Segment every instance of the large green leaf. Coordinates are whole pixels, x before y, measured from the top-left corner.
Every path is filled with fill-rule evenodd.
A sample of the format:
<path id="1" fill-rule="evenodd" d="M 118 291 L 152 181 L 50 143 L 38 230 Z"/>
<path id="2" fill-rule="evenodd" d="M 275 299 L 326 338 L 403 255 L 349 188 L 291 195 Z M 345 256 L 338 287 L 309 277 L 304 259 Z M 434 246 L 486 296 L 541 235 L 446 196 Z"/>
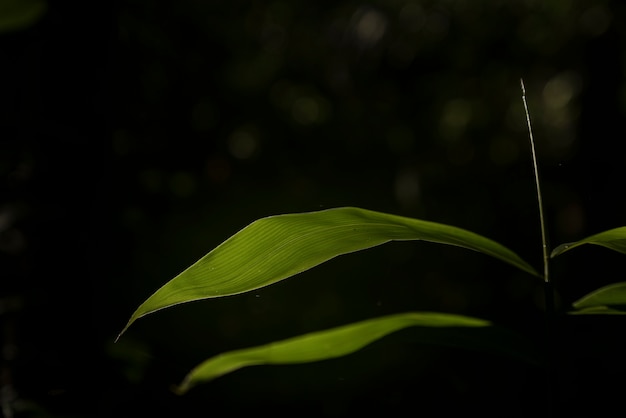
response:
<path id="1" fill-rule="evenodd" d="M 188 373 L 179 386 L 175 389 L 177 393 L 183 394 L 197 384 L 210 381 L 244 367 L 256 365 L 279 365 L 314 362 L 348 355 L 389 334 L 407 327 L 417 327 L 411 341 L 421 343 L 495 350 L 534 363 L 539 361 L 531 346 L 518 336 L 491 326 L 491 322 L 481 319 L 453 314 L 430 312 L 409 312 L 371 319 L 322 331 L 306 334 L 296 337 L 260 346 L 222 353 L 203 362 Z M 490 331 L 490 334 L 468 335 L 467 330 Z M 436 333 L 437 329 L 445 328 L 445 332 Z"/>
<path id="2" fill-rule="evenodd" d="M 551 253 L 551 257 L 555 257 L 565 252 L 584 244 L 592 244 L 602 246 L 626 254 L 626 226 L 608 230 L 588 237 L 578 241 L 562 244 L 555 248 Z"/>
<path id="3" fill-rule="evenodd" d="M 626 314 L 626 282 L 618 282 L 602 287 L 591 292 L 572 304 L 576 311 L 569 312 L 572 314 Z"/>
<path id="4" fill-rule="evenodd" d="M 475 233 L 457 227 L 351 207 L 344 207 L 306 213 L 271 216 L 255 221 L 225 241 L 156 291 L 133 313 L 122 334 L 136 319 L 164 308 L 191 301 L 237 294 L 264 287 L 304 271 L 340 255 L 373 247 L 390 241 L 421 240 L 463 247 L 497 258 L 533 275 L 540 277 L 536 270 L 513 252 L 500 244 Z"/>

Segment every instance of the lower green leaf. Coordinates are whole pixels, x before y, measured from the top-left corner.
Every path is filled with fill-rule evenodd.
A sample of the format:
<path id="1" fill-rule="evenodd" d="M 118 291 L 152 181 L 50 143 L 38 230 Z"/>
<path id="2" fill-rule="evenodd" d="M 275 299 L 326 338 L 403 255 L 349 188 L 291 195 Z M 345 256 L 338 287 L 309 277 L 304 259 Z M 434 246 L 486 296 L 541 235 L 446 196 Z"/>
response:
<path id="1" fill-rule="evenodd" d="M 573 315 L 626 315 L 626 305 L 619 306 L 615 306 L 611 307 L 607 306 L 598 306 L 578 309 L 573 311 L 568 312 L 568 314 Z"/>
<path id="2" fill-rule="evenodd" d="M 409 312 L 381 317 L 304 335 L 260 346 L 232 351 L 220 354 L 205 361 L 193 369 L 175 390 L 179 394 L 183 394 L 197 384 L 209 381 L 247 366 L 262 365 L 279 365 L 314 362 L 348 355 L 389 334 L 407 327 L 421 327 L 422 333 L 418 332 L 416 339 L 421 342 L 432 344 L 458 345 L 458 341 L 467 340 L 467 335 L 455 340 L 452 328 L 466 329 L 471 328 L 489 328 L 493 324 L 486 320 L 453 314 L 430 312 Z M 523 351 L 522 345 L 518 340 L 505 342 L 500 339 L 494 344 L 507 345 L 511 351 Z M 433 334 L 431 329 L 445 327 L 447 332 L 439 334 Z M 484 348 L 485 344 L 479 343 L 480 348 Z"/>
<path id="3" fill-rule="evenodd" d="M 569 314 L 626 314 L 626 282 L 618 282 L 602 287 L 591 292 L 573 303 L 574 310 Z"/>

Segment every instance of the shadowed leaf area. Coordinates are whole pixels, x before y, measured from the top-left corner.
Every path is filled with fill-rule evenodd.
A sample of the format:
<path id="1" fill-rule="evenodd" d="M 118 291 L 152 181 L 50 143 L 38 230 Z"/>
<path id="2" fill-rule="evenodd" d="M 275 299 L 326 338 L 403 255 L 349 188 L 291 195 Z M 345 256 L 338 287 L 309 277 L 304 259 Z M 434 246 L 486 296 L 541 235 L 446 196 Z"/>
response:
<path id="1" fill-rule="evenodd" d="M 626 314 L 626 282 L 619 282 L 602 287 L 591 292 L 573 303 L 575 310 L 569 313 L 576 314 Z"/>

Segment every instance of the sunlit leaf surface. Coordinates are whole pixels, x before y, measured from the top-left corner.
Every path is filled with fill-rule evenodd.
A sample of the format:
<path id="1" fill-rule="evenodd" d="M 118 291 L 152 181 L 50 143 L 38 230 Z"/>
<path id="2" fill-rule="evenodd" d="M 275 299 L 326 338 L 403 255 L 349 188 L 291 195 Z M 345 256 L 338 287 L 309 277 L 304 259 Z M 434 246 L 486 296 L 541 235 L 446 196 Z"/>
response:
<path id="1" fill-rule="evenodd" d="M 626 282 L 619 282 L 602 287 L 590 293 L 573 303 L 575 310 L 569 313 L 573 314 L 626 314 Z"/>
<path id="2" fill-rule="evenodd" d="M 314 212 L 272 216 L 255 221 L 228 239 L 159 289 L 134 312 L 122 333 L 138 318 L 170 306 L 191 301 L 237 294 L 264 287 L 304 271 L 340 255 L 374 247 L 390 241 L 421 240 L 463 247 L 497 258 L 533 275 L 540 277 L 536 270 L 513 252 L 500 244 L 482 236 L 457 227 L 351 207 L 343 207 Z"/>
<path id="3" fill-rule="evenodd" d="M 559 245 L 551 252 L 551 257 L 555 257 L 567 251 L 582 245 L 585 244 L 591 244 L 598 245 L 626 254 L 626 226 L 605 231 L 588 237 L 584 239 L 574 242 Z"/>
<path id="4" fill-rule="evenodd" d="M 419 342 L 450 345 L 466 337 L 462 336 L 456 338 L 454 331 L 472 328 L 488 327 L 492 324 L 486 320 L 451 314 L 431 312 L 413 312 L 386 316 L 367 320 L 318 332 L 314 332 L 285 340 L 260 346 L 222 353 L 205 361 L 193 369 L 176 389 L 177 393 L 182 394 L 199 383 L 207 382 L 244 367 L 256 365 L 274 365 L 304 363 L 330 359 L 350 354 L 389 334 L 407 327 L 418 327 L 415 331 Z M 445 326 L 447 333 L 435 334 L 427 331 Z"/>

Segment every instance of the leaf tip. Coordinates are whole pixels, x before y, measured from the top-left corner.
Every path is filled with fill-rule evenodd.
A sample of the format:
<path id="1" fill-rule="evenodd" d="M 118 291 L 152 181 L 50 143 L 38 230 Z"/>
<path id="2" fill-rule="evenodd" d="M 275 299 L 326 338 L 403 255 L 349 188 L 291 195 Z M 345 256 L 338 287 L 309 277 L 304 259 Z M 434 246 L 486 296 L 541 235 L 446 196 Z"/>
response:
<path id="1" fill-rule="evenodd" d="M 133 322 L 134 322 L 136 318 L 133 316 L 128 322 L 125 326 L 117 336 L 114 341 L 114 343 L 117 343 L 121 337 L 127 330 Z"/>
<path id="2" fill-rule="evenodd" d="M 553 249 L 550 255 L 550 258 L 554 258 L 569 250 L 572 246 L 571 242 L 566 244 L 562 244 Z"/>
<path id="3" fill-rule="evenodd" d="M 183 383 L 179 384 L 181 385 L 172 385 L 170 386 L 170 390 L 175 394 L 179 396 L 181 396 L 185 394 L 188 390 L 189 388 Z"/>

